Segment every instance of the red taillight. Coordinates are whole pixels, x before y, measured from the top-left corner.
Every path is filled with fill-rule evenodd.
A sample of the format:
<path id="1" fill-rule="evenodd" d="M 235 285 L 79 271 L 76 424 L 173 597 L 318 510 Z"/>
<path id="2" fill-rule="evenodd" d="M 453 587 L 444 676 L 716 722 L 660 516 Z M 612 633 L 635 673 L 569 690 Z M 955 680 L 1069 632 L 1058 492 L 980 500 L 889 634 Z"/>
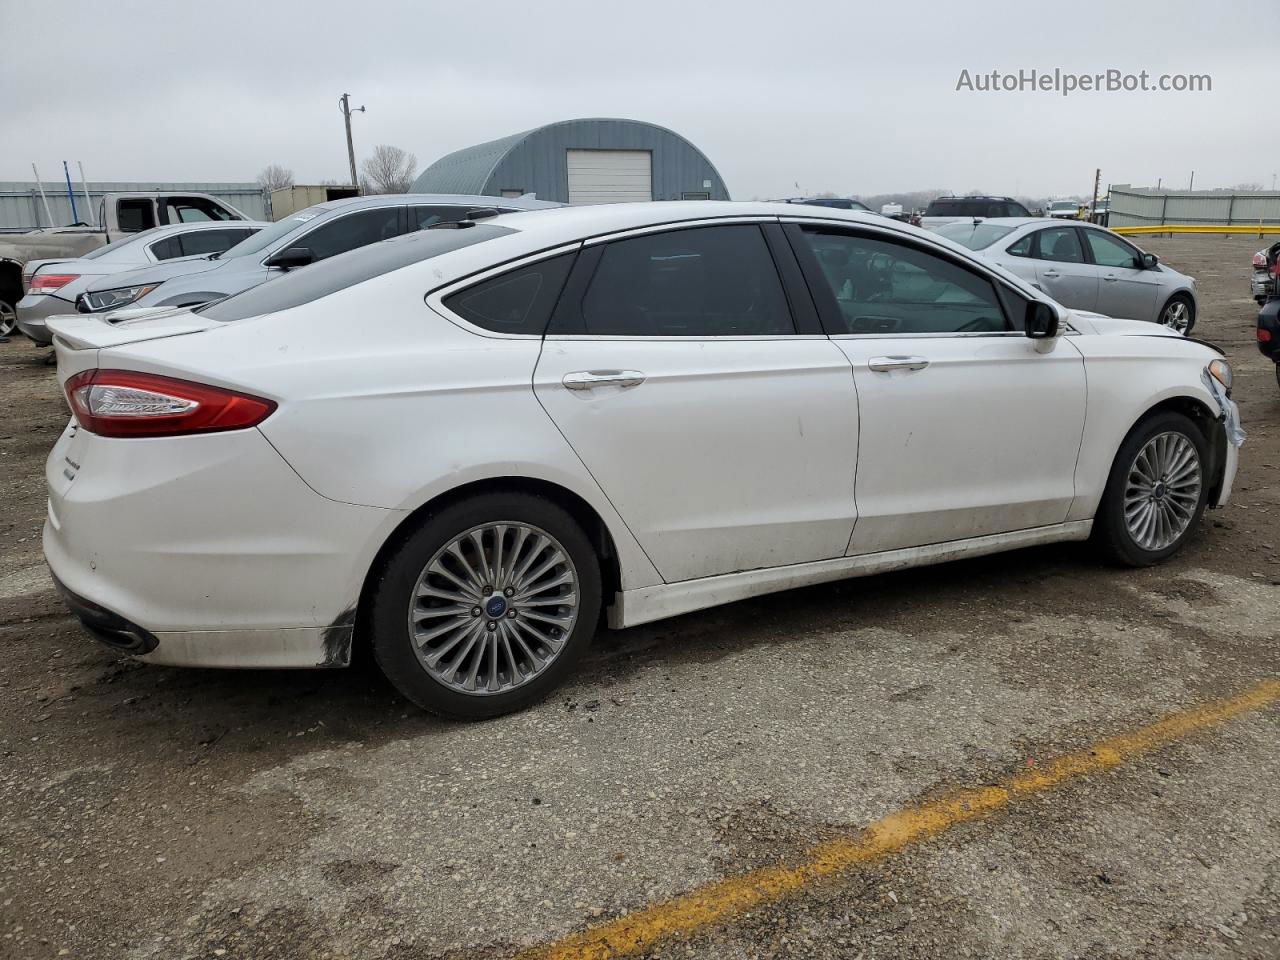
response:
<path id="1" fill-rule="evenodd" d="M 1272 332 L 1268 329 L 1262 328 L 1258 328 L 1256 332 L 1256 337 L 1259 342 L 1270 342 L 1272 339 Z"/>
<path id="2" fill-rule="evenodd" d="M 79 278 L 77 274 L 36 274 L 29 282 L 28 292 L 34 294 L 48 294 Z"/>
<path id="3" fill-rule="evenodd" d="M 105 437 L 156 437 L 235 430 L 255 426 L 271 414 L 278 406 L 271 400 L 185 380 L 127 370 L 88 370 L 71 377 L 64 386 L 74 416 L 85 430 Z"/>
<path id="4" fill-rule="evenodd" d="M 1258 252 L 1253 255 L 1252 260 L 1252 264 L 1254 268 L 1264 268 L 1266 265 L 1266 257 L 1265 252 Z"/>

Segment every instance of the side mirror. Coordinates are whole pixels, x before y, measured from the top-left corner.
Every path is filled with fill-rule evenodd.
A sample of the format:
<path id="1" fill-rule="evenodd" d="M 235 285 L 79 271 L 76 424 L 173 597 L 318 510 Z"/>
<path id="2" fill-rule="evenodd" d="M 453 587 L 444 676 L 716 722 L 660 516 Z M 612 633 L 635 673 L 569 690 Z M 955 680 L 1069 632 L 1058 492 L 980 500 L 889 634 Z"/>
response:
<path id="1" fill-rule="evenodd" d="M 1140 257 L 1139 269 L 1149 270 L 1155 268 L 1158 263 L 1158 257 L 1150 253 L 1142 253 Z"/>
<path id="2" fill-rule="evenodd" d="M 1055 337 L 1058 333 L 1059 323 L 1056 309 L 1051 305 L 1039 300 L 1033 300 L 1028 303 L 1024 321 L 1024 328 L 1026 336 L 1035 339 L 1047 339 Z"/>
<path id="3" fill-rule="evenodd" d="M 286 270 L 307 265 L 315 261 L 315 257 L 310 247 L 288 247 L 274 254 L 265 261 L 266 267 L 277 267 Z"/>

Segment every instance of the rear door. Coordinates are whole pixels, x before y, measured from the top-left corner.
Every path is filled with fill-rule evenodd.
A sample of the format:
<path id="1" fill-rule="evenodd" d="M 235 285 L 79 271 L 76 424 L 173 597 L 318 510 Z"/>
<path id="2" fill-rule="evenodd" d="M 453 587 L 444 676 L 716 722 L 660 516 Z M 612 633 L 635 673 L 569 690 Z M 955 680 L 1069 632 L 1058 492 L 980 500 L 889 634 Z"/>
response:
<path id="1" fill-rule="evenodd" d="M 1039 287 L 1060 303 L 1072 309 L 1095 310 L 1098 304 L 1099 279 L 1097 267 L 1088 261 L 1082 242 L 1079 229 L 1072 225 L 1062 225 L 1041 230 L 1032 235 L 1033 251 L 1036 262 L 1036 276 Z"/>
<path id="2" fill-rule="evenodd" d="M 621 515 L 666 582 L 838 557 L 845 554 L 854 519 L 853 483 L 858 439 L 857 407 L 849 361 L 821 332 L 792 254 L 776 224 L 738 221 L 642 232 L 589 245 L 580 256 L 554 315 L 533 380 L 536 396 Z"/>
<path id="3" fill-rule="evenodd" d="M 860 443 L 856 483 L 857 520 L 848 552 L 860 554 L 959 540 L 1064 522 L 1074 495 L 1074 470 L 1084 424 L 1085 383 L 1083 358 L 1065 336 L 1048 343 L 1027 338 L 1013 321 L 1025 315 L 1026 299 L 988 275 L 938 249 L 886 232 L 827 225 L 788 226 L 827 329 L 852 364 L 860 412 Z"/>

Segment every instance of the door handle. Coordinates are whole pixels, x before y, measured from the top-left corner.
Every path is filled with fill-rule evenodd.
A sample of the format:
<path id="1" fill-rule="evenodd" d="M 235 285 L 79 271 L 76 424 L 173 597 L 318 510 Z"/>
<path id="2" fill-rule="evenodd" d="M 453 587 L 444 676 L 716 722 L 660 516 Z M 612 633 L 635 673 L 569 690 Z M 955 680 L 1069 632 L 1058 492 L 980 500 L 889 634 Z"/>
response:
<path id="1" fill-rule="evenodd" d="M 1106 282 L 1115 282 L 1120 278 L 1113 274 L 1104 275 L 1103 280 Z"/>
<path id="2" fill-rule="evenodd" d="M 1043 277 L 1050 278 L 1056 278 L 1060 276 L 1060 273 L 1053 271 L 1047 271 L 1042 274 Z"/>
<path id="3" fill-rule="evenodd" d="M 923 370 L 930 364 L 926 358 L 915 356 L 888 356 L 872 358 L 868 362 L 868 366 L 871 371 L 880 372 L 888 372 L 899 369 L 906 370 Z"/>
<path id="4" fill-rule="evenodd" d="M 606 386 L 616 386 L 622 388 L 634 387 L 644 383 L 645 375 L 639 371 L 629 370 L 602 370 L 600 371 L 578 371 L 565 374 L 562 380 L 563 386 L 570 390 L 581 391 Z"/>

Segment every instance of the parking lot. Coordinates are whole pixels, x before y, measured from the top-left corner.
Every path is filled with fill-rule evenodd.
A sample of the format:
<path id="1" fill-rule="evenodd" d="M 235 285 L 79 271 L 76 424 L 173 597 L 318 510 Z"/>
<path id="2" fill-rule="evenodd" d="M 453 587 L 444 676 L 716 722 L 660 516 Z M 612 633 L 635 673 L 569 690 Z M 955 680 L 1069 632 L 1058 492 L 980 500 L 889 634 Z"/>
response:
<path id="1" fill-rule="evenodd" d="M 1194 333 L 1226 349 L 1248 437 L 1232 504 L 1206 516 L 1200 536 L 1168 564 L 1138 571 L 1098 566 L 1084 548 L 1056 546 L 795 591 L 598 637 L 585 666 L 559 695 L 520 714 L 474 724 L 439 722 L 409 706 L 371 666 L 332 672 L 217 672 L 140 666 L 87 639 L 53 593 L 40 557 L 44 456 L 68 417 L 43 353 L 18 340 L 0 346 L 5 413 L 0 431 L 0 957 L 601 958 L 622 955 L 713 958 L 1280 957 L 1280 627 L 1279 389 L 1253 342 L 1254 303 L 1247 294 L 1252 238 L 1145 239 L 1142 246 L 1198 279 L 1202 312 Z"/>

